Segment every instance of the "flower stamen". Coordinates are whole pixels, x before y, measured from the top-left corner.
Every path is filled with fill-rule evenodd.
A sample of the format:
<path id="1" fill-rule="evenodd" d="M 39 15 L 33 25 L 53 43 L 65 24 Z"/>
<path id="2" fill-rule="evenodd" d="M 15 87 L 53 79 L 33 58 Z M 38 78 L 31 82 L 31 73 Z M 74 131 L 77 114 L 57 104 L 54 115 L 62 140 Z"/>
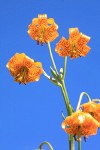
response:
<path id="1" fill-rule="evenodd" d="M 18 74 L 16 75 L 14 79 L 16 80 L 14 81 L 21 83 L 26 84 L 27 77 L 28 73 L 28 68 L 27 67 L 24 67 L 20 68 L 20 70 Z"/>

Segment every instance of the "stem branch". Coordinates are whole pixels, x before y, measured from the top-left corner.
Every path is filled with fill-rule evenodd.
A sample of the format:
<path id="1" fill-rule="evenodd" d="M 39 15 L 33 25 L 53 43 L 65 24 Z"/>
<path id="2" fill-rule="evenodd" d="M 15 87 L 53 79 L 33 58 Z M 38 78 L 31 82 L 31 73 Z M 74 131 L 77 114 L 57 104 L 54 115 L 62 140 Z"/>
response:
<path id="1" fill-rule="evenodd" d="M 56 73 L 57 74 L 58 74 L 57 70 L 53 57 L 50 45 L 50 42 L 48 42 L 48 47 L 50 56 L 52 63 L 52 64 Z"/>
<path id="2" fill-rule="evenodd" d="M 66 72 L 66 68 L 67 58 L 66 56 L 64 59 L 64 66 L 63 75 L 63 79 L 65 79 Z"/>
<path id="3" fill-rule="evenodd" d="M 38 149 L 38 150 L 42 150 L 43 145 L 45 145 L 45 144 L 49 146 L 50 150 L 53 150 L 53 148 L 49 142 L 44 141 L 44 142 L 41 143 Z"/>
<path id="4" fill-rule="evenodd" d="M 89 96 L 86 92 L 82 92 L 80 95 L 79 100 L 77 106 L 76 111 L 79 110 L 82 99 L 84 95 L 87 97 L 89 102 L 91 102 L 91 98 Z"/>
<path id="5" fill-rule="evenodd" d="M 82 140 L 78 141 L 78 150 L 81 150 L 81 141 Z"/>

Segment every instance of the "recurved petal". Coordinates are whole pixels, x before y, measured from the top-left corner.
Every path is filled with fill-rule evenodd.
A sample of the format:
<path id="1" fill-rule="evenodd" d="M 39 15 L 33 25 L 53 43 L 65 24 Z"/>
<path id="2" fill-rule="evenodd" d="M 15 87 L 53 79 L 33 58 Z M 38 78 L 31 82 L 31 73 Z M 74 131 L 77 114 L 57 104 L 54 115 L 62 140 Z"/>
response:
<path id="1" fill-rule="evenodd" d="M 82 108 L 84 112 L 92 112 L 96 110 L 97 104 L 94 102 L 89 102 L 84 104 L 83 103 Z"/>
<path id="2" fill-rule="evenodd" d="M 38 18 L 34 18 L 32 21 L 32 25 L 38 26 Z"/>
<path id="3" fill-rule="evenodd" d="M 47 19 L 47 15 L 45 14 L 39 14 L 38 17 L 38 25 L 41 26 L 45 25 L 46 26 L 48 24 Z"/>
<path id="4" fill-rule="evenodd" d="M 85 45 L 89 42 L 90 38 L 90 37 L 85 35 L 85 34 L 80 33 L 79 40 L 78 38 L 77 44 L 81 46 Z"/>
<path id="5" fill-rule="evenodd" d="M 72 47 L 69 40 L 66 40 L 63 36 L 62 38 L 57 44 L 55 50 L 59 55 L 63 57 L 71 55 L 70 54 L 70 50 L 71 52 Z"/>
<path id="6" fill-rule="evenodd" d="M 27 81 L 27 82 L 31 82 L 38 81 L 40 78 L 41 73 L 42 75 L 42 69 L 41 68 L 33 67 L 34 68 L 30 68 L 28 72 Z"/>
<path id="7" fill-rule="evenodd" d="M 44 73 L 43 72 L 42 64 L 39 62 L 35 62 L 35 65 L 38 70 L 39 70 L 40 74 Z"/>
<path id="8" fill-rule="evenodd" d="M 48 24 L 52 25 L 54 23 L 54 19 L 52 18 L 48 18 L 50 19 L 47 19 Z"/>
<path id="9" fill-rule="evenodd" d="M 41 35 L 41 27 L 39 25 L 38 27 L 33 25 L 30 25 L 28 31 L 28 33 L 33 40 L 38 40 Z"/>
<path id="10" fill-rule="evenodd" d="M 69 28 L 69 38 L 73 41 L 71 42 L 75 41 L 73 42 L 77 41 L 80 35 L 78 28 Z"/>
<path id="11" fill-rule="evenodd" d="M 31 68 L 29 67 L 33 66 L 34 62 L 34 60 L 30 58 L 27 56 L 26 56 L 23 61 L 23 65 L 28 68 Z"/>
<path id="12" fill-rule="evenodd" d="M 53 25 L 49 27 L 45 30 L 43 37 L 45 42 L 47 43 L 48 41 L 51 42 L 56 39 L 59 35 L 54 26 Z"/>
<path id="13" fill-rule="evenodd" d="M 86 103 L 82 105 L 83 111 L 86 112 L 90 113 L 93 118 L 95 118 L 99 123 L 100 121 L 100 104 L 98 104 L 94 102 L 89 102 L 91 103 Z"/>
<path id="14" fill-rule="evenodd" d="M 46 18 L 47 20 L 47 14 L 39 14 L 38 17 L 38 19 L 41 19 Z"/>
<path id="15" fill-rule="evenodd" d="M 81 46 L 77 44 L 76 43 L 76 47 L 77 51 L 80 51 L 80 56 L 84 56 L 85 57 L 87 55 L 91 48 L 89 46 L 85 45 Z"/>
<path id="16" fill-rule="evenodd" d="M 21 65 L 26 55 L 24 53 L 18 54 L 20 53 L 16 53 L 9 61 L 6 66 L 7 66 L 8 70 L 9 69 L 13 67 L 17 67 L 15 66 L 19 64 Z"/>

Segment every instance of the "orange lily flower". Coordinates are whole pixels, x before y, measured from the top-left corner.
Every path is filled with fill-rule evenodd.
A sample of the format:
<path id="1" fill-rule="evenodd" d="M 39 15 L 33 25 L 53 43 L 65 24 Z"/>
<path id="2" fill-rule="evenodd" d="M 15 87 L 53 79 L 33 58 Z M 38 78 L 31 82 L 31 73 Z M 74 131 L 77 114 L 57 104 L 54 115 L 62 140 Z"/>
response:
<path id="1" fill-rule="evenodd" d="M 29 82 L 38 81 L 40 77 L 40 76 L 42 73 L 43 72 L 42 65 L 40 62 L 34 62 L 34 60 L 29 58 L 30 57 L 27 57 L 24 53 L 18 54 L 20 53 L 16 53 L 9 61 L 7 64 L 7 68 L 8 68 L 12 76 L 13 76 L 15 81 L 20 83 L 25 84 Z"/>
<path id="2" fill-rule="evenodd" d="M 88 113 L 83 112 L 79 110 L 80 111 L 78 111 L 74 113 L 70 116 L 69 116 L 63 121 L 62 126 L 62 127 L 65 131 L 66 132 L 69 134 L 73 135 L 74 136 L 78 136 L 77 140 L 81 140 L 79 139 L 83 136 L 86 138 L 91 135 L 95 135 L 97 132 L 97 130 L 100 125 L 98 121 L 96 120 Z"/>
<path id="3" fill-rule="evenodd" d="M 47 15 L 45 14 L 41 15 L 38 15 L 38 18 L 35 18 L 31 21 L 33 22 L 29 25 L 28 32 L 28 33 L 32 39 L 37 41 L 37 44 L 41 43 L 39 44 L 43 45 L 43 43 L 46 43 L 51 42 L 57 38 L 59 34 L 58 33 L 57 31 L 58 27 L 56 23 L 55 23 L 53 18 L 51 18 L 47 19 Z"/>
<path id="4" fill-rule="evenodd" d="M 89 48 L 86 44 L 89 42 L 90 38 L 90 37 L 83 34 L 79 32 L 78 28 L 69 28 L 69 38 L 68 40 L 63 37 L 62 38 L 57 44 L 56 47 L 55 51 L 61 56 L 63 57 L 70 56 L 72 58 L 76 58 L 82 56 L 86 56 L 89 51 L 90 51 L 90 46 Z"/>
<path id="5" fill-rule="evenodd" d="M 82 105 L 82 107 L 83 111 L 88 113 L 92 115 L 93 119 L 94 117 L 99 123 L 100 121 L 100 103 L 98 104 L 94 102 L 89 102 Z"/>

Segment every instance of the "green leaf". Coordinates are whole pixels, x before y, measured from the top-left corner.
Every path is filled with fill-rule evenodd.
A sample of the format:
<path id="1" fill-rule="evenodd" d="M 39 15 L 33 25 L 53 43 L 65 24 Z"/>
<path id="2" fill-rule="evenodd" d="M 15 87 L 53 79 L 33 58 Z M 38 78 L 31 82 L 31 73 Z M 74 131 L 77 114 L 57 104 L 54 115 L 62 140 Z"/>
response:
<path id="1" fill-rule="evenodd" d="M 56 80 L 57 78 L 57 76 L 55 70 L 53 70 L 53 69 L 50 65 L 50 70 L 52 75 Z"/>

